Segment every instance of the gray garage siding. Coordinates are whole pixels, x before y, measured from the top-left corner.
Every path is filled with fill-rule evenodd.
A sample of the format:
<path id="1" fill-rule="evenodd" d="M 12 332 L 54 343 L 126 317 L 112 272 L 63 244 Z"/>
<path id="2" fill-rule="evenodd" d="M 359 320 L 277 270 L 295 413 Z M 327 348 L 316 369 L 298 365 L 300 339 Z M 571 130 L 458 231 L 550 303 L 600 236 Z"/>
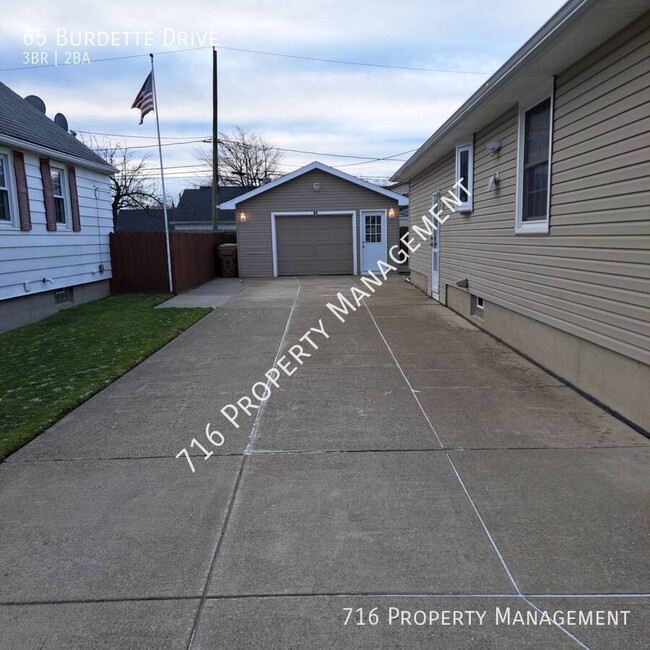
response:
<path id="1" fill-rule="evenodd" d="M 468 277 L 471 292 L 495 303 L 645 363 L 650 363 L 650 120 L 648 112 L 650 81 L 650 32 L 647 17 L 557 78 L 553 146 L 550 235 L 546 236 L 523 236 L 514 234 L 517 118 L 516 106 L 475 136 L 474 211 L 470 216 L 454 215 L 441 228 L 441 284 L 451 285 Z M 432 190 L 450 187 L 454 177 L 453 153 L 411 183 L 411 222 L 429 205 Z M 429 277 L 430 252 L 414 255 L 413 268 Z M 501 180 L 497 191 L 487 192 L 487 178 L 498 170 Z M 500 140 L 503 148 L 495 158 L 486 151 L 487 141 Z"/>
<path id="2" fill-rule="evenodd" d="M 240 277 L 261 277 L 272 276 L 271 212 L 327 210 L 357 210 L 357 222 L 360 210 L 386 209 L 393 207 L 399 215 L 397 201 L 319 170 L 314 170 L 237 205 L 237 213 L 244 209 L 247 216 L 247 223 L 237 223 L 237 230 Z M 387 219 L 388 227 L 388 247 L 397 244 L 399 237 L 399 218 Z M 320 183 L 320 190 L 314 191 L 313 186 L 315 182 Z M 360 261 L 360 244 L 357 240 L 357 256 Z"/>

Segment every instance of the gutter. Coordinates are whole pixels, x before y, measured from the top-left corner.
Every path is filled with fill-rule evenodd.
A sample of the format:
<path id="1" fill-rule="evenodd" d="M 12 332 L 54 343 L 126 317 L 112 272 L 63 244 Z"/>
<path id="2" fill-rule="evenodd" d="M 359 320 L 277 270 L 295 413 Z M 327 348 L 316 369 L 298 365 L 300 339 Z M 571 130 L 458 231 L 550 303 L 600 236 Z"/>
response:
<path id="1" fill-rule="evenodd" d="M 402 176 L 418 161 L 438 142 L 474 109 L 488 98 L 502 86 L 536 51 L 540 46 L 544 44 L 581 11 L 586 4 L 594 4 L 598 0 L 572 0 L 565 5 L 544 25 L 487 80 L 484 85 L 471 96 L 395 173 L 389 180 L 393 182 L 406 182 L 411 178 Z"/>
<path id="2" fill-rule="evenodd" d="M 107 163 L 95 162 L 56 150 L 52 149 L 10 136 L 0 134 L 0 143 L 36 154 L 44 155 L 50 158 L 110 175 L 117 173 L 117 169 Z"/>

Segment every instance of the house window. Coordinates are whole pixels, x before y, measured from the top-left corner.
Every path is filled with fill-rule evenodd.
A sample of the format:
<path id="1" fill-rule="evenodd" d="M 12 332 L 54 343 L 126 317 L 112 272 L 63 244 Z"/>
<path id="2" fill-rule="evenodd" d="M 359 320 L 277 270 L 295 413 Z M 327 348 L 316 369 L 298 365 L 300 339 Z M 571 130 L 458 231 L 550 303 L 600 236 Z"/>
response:
<path id="1" fill-rule="evenodd" d="M 12 223 L 12 216 L 10 186 L 9 157 L 5 154 L 0 154 L 0 223 Z"/>
<path id="2" fill-rule="evenodd" d="M 519 123 L 517 190 L 517 206 L 516 233 L 547 233 L 549 226 L 551 135 L 552 113 L 552 97 L 549 96 L 533 105 L 520 108 Z"/>
<path id="3" fill-rule="evenodd" d="M 51 177 L 52 193 L 54 202 L 56 219 L 56 224 L 67 224 L 66 213 L 66 200 L 64 186 L 64 170 L 60 168 L 51 167 Z"/>
<path id="4" fill-rule="evenodd" d="M 473 208 L 471 195 L 473 182 L 473 144 L 466 144 L 456 147 L 456 183 L 461 183 L 464 189 L 457 185 L 456 192 L 458 197 L 461 202 L 457 209 L 458 212 L 464 212 L 471 211 Z"/>

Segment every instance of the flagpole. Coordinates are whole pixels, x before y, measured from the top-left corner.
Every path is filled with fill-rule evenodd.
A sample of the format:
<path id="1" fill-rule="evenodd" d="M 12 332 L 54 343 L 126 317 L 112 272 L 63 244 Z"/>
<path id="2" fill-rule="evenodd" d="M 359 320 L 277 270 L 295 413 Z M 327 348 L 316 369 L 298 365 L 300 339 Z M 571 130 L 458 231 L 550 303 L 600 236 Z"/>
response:
<path id="1" fill-rule="evenodd" d="M 163 162 L 158 109 L 154 65 L 154 56 L 152 52 L 150 55 L 151 61 L 152 86 L 154 101 L 154 107 L 156 120 L 158 143 L 160 170 L 162 187 L 163 201 L 163 209 L 165 233 L 166 249 L 168 277 L 169 292 L 173 294 L 173 286 L 169 229 L 167 207 Z"/>

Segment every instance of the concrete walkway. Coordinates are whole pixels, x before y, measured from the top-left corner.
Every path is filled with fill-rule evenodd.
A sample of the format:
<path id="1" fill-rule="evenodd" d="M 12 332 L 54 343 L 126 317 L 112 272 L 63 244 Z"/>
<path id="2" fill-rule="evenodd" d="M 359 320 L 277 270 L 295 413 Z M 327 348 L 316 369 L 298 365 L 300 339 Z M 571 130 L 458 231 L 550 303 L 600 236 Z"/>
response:
<path id="1" fill-rule="evenodd" d="M 608 648 L 646 648 L 650 632 L 648 508 L 650 501 L 650 442 L 400 279 L 393 278 L 342 324 L 324 307 L 340 291 L 349 292 L 353 277 L 246 281 L 244 290 L 0 465 L 0 648 Z M 330 338 L 311 334 L 318 351 L 301 342 L 312 354 L 291 377 L 281 376 L 269 400 L 236 428 L 219 413 L 222 407 L 252 393 L 250 388 L 320 320 Z M 627 625 L 613 626 L 517 625 L 518 616 L 539 616 L 542 610 L 627 610 Z M 226 438 L 222 447 L 211 446 L 205 435 L 207 422 Z M 193 474 L 182 448 L 192 454 Z M 497 625 L 497 612 L 511 619 Z"/>
<path id="2" fill-rule="evenodd" d="M 243 287 L 242 281 L 238 278 L 223 278 L 219 277 L 209 281 L 195 288 L 175 296 L 156 307 L 158 308 L 176 308 L 207 307 L 216 308 L 224 304 L 233 296 L 242 291 Z"/>

